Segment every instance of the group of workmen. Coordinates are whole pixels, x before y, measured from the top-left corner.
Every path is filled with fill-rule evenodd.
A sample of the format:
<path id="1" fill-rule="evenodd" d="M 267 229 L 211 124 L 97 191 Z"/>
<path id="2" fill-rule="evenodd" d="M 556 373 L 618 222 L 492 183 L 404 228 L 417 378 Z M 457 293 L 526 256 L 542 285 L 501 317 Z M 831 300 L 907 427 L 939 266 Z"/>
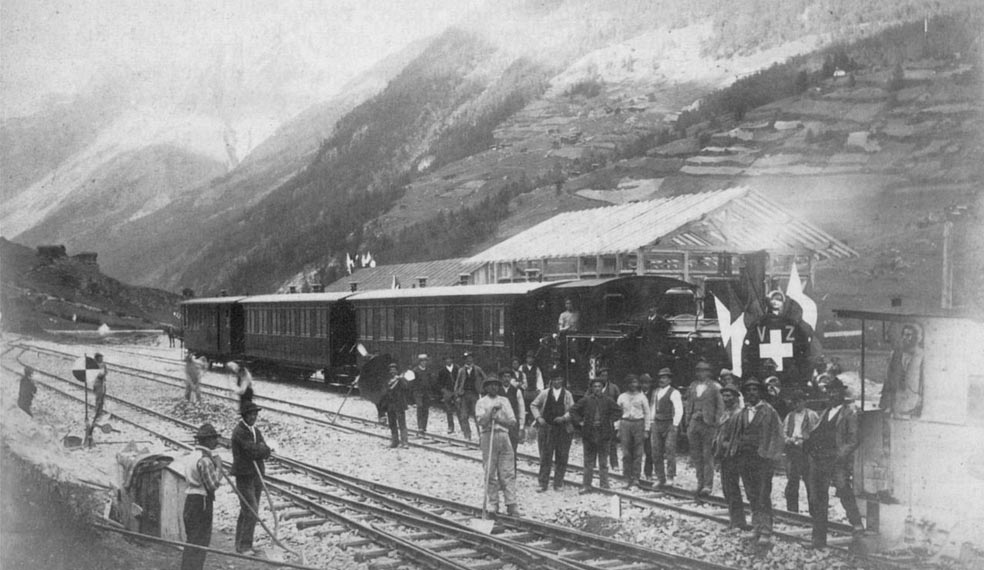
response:
<path id="1" fill-rule="evenodd" d="M 799 511 L 799 486 L 805 482 L 813 526 L 812 547 L 825 548 L 830 486 L 834 486 L 857 536 L 865 531 L 851 485 L 853 454 L 859 443 L 856 411 L 846 398 L 847 388 L 836 376 L 825 383 L 827 406 L 820 414 L 806 407 L 806 394 L 789 389 L 780 402 L 774 379 L 749 378 L 741 382 L 726 369 L 715 380 L 715 367 L 705 360 L 696 363 L 693 382 L 682 391 L 674 387 L 672 369 L 660 368 L 654 381 L 649 374 L 626 376 L 623 393 L 602 368 L 591 378 L 588 394 L 576 401 L 560 371 L 549 371 L 547 383 L 531 352 L 524 362 L 488 376 L 467 352 L 460 368 L 448 356 L 439 370 L 430 370 L 428 355 L 419 355 L 417 364 L 405 373 L 393 362 L 383 400 L 391 431 L 391 447 L 408 446 L 405 412 L 412 401 L 416 406 L 418 430 L 426 432 L 430 405 L 438 404 L 446 411 L 449 433 L 453 433 L 455 416 L 465 437 L 471 439 L 471 421 L 475 421 L 487 470 L 486 491 L 489 505 L 497 511 L 500 490 L 509 515 L 519 515 L 515 486 L 516 449 L 525 436 L 524 428 L 535 423 L 540 458 L 539 493 L 564 487 L 569 452 L 576 429 L 580 434 L 585 458 L 581 494 L 593 493 L 596 467 L 600 489 L 610 489 L 609 465 L 617 469 L 619 448 L 628 489 L 647 479 L 659 490 L 675 485 L 677 435 L 684 429 L 696 478 L 695 500 L 711 494 L 715 470 L 719 469 L 731 527 L 745 532 L 760 545 L 769 545 L 773 531 L 772 478 L 779 461 L 785 461 L 787 476 L 785 494 L 788 511 Z M 750 526 L 743 507 L 742 488 L 752 513 Z M 790 410 L 782 416 L 775 409 Z"/>

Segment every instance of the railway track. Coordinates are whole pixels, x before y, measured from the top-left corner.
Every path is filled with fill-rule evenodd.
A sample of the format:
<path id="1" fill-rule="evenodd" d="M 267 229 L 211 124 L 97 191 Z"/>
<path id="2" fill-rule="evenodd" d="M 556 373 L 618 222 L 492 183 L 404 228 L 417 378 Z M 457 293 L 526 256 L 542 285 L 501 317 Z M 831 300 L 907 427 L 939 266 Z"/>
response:
<path id="1" fill-rule="evenodd" d="M 411 562 L 430 568 L 494 570 L 510 564 L 519 567 L 563 569 L 634 570 L 655 570 L 675 568 L 702 570 L 723 570 L 724 566 L 645 548 L 581 532 L 517 517 L 497 516 L 491 535 L 468 527 L 467 521 L 480 515 L 480 509 L 435 497 L 374 483 L 284 456 L 274 456 L 268 463 L 267 487 L 281 499 L 279 511 L 290 508 L 281 516 L 298 530 L 322 526 L 321 534 L 337 533 L 342 529 L 355 530 L 363 539 L 345 544 L 350 548 L 358 548 L 357 560 L 375 561 L 373 567 L 381 569 Z M 107 399 L 192 433 L 197 426 L 134 402 L 107 395 Z M 118 408 L 112 413 L 116 419 L 146 432 L 178 449 L 191 449 L 190 445 L 163 430 L 149 427 L 127 414 L 120 415 Z M 74 391 L 83 390 L 80 384 L 37 368 L 36 375 L 46 378 L 38 385 L 77 401 L 82 399 L 49 383 L 51 379 L 71 386 Z M 399 560 L 389 558 L 392 551 L 399 552 Z"/>
<path id="2" fill-rule="evenodd" d="M 639 489 L 597 489 L 601 493 L 618 496 L 625 506 L 647 509 L 663 509 L 728 525 L 727 506 L 723 496 L 704 496 L 698 502 L 690 491 L 677 487 L 669 487 L 658 490 L 650 486 Z M 253 398 L 269 411 L 312 422 L 320 426 L 341 430 L 383 440 L 389 440 L 389 432 L 374 420 L 345 414 L 339 414 L 298 402 L 258 395 Z M 415 437 L 410 442 L 410 446 L 469 461 L 482 461 L 477 442 L 431 433 L 411 430 Z M 811 519 L 805 515 L 775 508 L 774 515 L 776 522 L 774 535 L 779 538 L 804 544 L 810 543 Z M 119 364 L 109 364 L 110 367 L 142 379 L 179 388 L 184 386 L 183 378 Z M 854 539 L 850 525 L 831 522 L 828 527 L 830 547 L 846 551 Z M 538 476 L 539 456 L 520 452 L 517 456 L 517 472 L 534 477 Z M 229 395 L 225 387 L 203 383 L 202 388 L 211 392 L 211 396 L 236 404 L 237 400 Z M 580 476 L 584 466 L 572 465 L 567 468 L 572 477 L 567 478 L 565 484 L 580 488 Z M 46 353 L 68 359 L 76 356 L 52 349 L 21 344 L 24 349 Z M 625 481 L 624 477 L 612 473 L 613 479 Z M 344 419 L 347 425 L 337 422 Z"/>

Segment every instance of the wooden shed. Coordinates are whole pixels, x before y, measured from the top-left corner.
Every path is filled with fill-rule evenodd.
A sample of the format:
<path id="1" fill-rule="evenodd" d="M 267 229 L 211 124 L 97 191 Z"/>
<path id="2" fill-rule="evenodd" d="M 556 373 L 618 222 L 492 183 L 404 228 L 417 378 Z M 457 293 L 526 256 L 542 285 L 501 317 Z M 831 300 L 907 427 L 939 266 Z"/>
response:
<path id="1" fill-rule="evenodd" d="M 128 530 L 175 541 L 185 541 L 183 513 L 186 484 L 183 470 L 190 456 L 186 454 L 152 453 L 129 453 L 124 451 L 117 455 L 117 464 L 120 488 L 116 510 L 119 520 Z"/>

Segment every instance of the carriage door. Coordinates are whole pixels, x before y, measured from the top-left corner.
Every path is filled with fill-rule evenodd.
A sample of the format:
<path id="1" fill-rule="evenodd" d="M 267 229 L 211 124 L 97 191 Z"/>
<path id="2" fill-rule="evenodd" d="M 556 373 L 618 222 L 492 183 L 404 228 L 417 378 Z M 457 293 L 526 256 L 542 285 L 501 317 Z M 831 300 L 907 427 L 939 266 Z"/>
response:
<path id="1" fill-rule="evenodd" d="M 228 313 L 228 305 L 219 305 L 216 314 L 217 318 L 216 329 L 217 349 L 219 354 L 223 355 L 227 353 L 228 337 L 228 330 L 227 326 L 229 314 Z"/>
<path id="2" fill-rule="evenodd" d="M 604 295 L 604 311 L 603 324 L 615 324 L 623 320 L 625 311 L 625 299 L 623 295 L 619 293 L 612 293 Z"/>

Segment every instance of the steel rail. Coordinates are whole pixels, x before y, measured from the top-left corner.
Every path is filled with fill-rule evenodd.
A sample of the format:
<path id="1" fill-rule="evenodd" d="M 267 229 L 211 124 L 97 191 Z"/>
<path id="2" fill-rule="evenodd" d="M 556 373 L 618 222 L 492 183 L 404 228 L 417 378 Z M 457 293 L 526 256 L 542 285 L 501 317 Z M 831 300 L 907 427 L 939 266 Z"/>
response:
<path id="1" fill-rule="evenodd" d="M 408 558 L 431 567 L 463 569 L 456 561 L 427 551 L 398 536 L 348 517 L 289 491 L 288 486 L 344 507 L 366 511 L 371 514 L 406 525 L 425 526 L 432 531 L 440 532 L 472 546 L 478 552 L 499 556 L 525 567 L 542 567 L 560 570 L 597 568 L 581 561 L 567 559 L 552 551 L 498 538 L 475 531 L 466 526 L 448 521 L 431 512 L 374 490 L 379 484 L 332 472 L 324 468 L 282 456 L 273 456 L 274 460 L 292 469 L 305 471 L 317 478 L 407 513 L 402 513 L 366 504 L 271 476 L 266 477 L 270 487 L 311 511 L 340 522 L 382 543 L 406 552 Z M 692 568 L 704 570 L 729 570 L 725 566 L 656 551 L 599 537 L 593 537 L 597 546 L 591 558 L 607 557 L 626 558 L 625 554 L 613 554 L 612 549 L 622 550 L 636 563 L 655 564 L 661 568 Z M 586 533 L 571 538 L 573 531 L 524 519 L 506 517 L 512 526 L 528 532 L 533 526 L 550 541 L 558 540 L 581 545 L 593 536 Z M 465 514 L 481 513 L 475 508 L 410 491 L 389 487 L 387 491 L 392 494 L 453 509 Z M 169 421 L 193 430 L 192 424 L 123 399 L 106 395 L 111 399 L 149 415 Z M 143 430 L 179 448 L 190 450 L 192 446 L 115 413 L 114 417 L 127 424 Z M 76 401 L 83 399 L 41 381 L 42 386 Z M 72 384 L 71 381 L 39 369 L 41 375 Z M 4 365 L 5 370 L 14 370 Z"/>
<path id="2" fill-rule="evenodd" d="M 595 489 L 599 493 L 618 496 L 629 504 L 646 508 L 660 508 L 726 525 L 731 522 L 726 516 L 691 508 L 685 505 L 698 502 L 689 491 L 676 487 L 668 487 L 657 492 L 650 487 L 649 492 L 656 496 L 642 496 L 618 489 Z M 337 424 L 324 419 L 273 407 L 266 407 L 265 409 L 332 428 L 380 439 L 390 439 L 388 434 Z M 183 387 L 183 380 L 177 377 L 118 364 L 111 364 L 121 370 L 133 370 L 127 374 L 150 381 L 176 387 Z M 455 447 L 479 450 L 478 443 L 417 430 L 410 430 L 422 438 Z M 411 446 L 470 461 L 482 461 L 479 456 L 463 453 L 459 450 L 436 447 L 415 441 L 409 441 Z M 808 516 L 775 508 L 774 516 L 781 521 L 794 526 L 808 526 L 813 523 Z M 255 394 L 254 399 L 298 408 L 324 414 L 329 412 L 306 404 Z M 828 532 L 835 533 L 841 537 L 851 536 L 851 525 L 833 522 L 828 524 Z M 773 535 L 799 543 L 811 543 L 811 538 L 778 530 Z M 373 420 L 339 413 L 337 417 L 356 423 L 378 428 L 379 424 Z M 699 502 L 714 505 L 720 509 L 727 506 L 725 498 L 716 496 L 705 496 Z M 73 356 L 53 349 L 23 345 L 26 349 L 50 353 L 68 358 Z M 539 457 L 518 452 L 516 457 L 534 466 L 539 465 Z M 538 469 L 517 467 L 517 473 L 538 477 Z M 671 502 L 657 499 L 662 495 L 670 495 L 684 502 Z M 220 393 L 213 393 L 214 397 L 236 402 L 236 398 Z M 582 483 L 576 480 L 567 479 L 564 484 L 582 488 Z M 574 464 L 567 467 L 573 472 L 583 472 L 583 466 Z M 204 387 L 218 391 L 226 391 L 220 386 L 202 383 Z M 151 374 L 174 381 L 169 381 L 147 376 Z M 622 475 L 612 474 L 616 479 L 625 480 Z M 745 512 L 750 512 L 746 503 Z"/>

